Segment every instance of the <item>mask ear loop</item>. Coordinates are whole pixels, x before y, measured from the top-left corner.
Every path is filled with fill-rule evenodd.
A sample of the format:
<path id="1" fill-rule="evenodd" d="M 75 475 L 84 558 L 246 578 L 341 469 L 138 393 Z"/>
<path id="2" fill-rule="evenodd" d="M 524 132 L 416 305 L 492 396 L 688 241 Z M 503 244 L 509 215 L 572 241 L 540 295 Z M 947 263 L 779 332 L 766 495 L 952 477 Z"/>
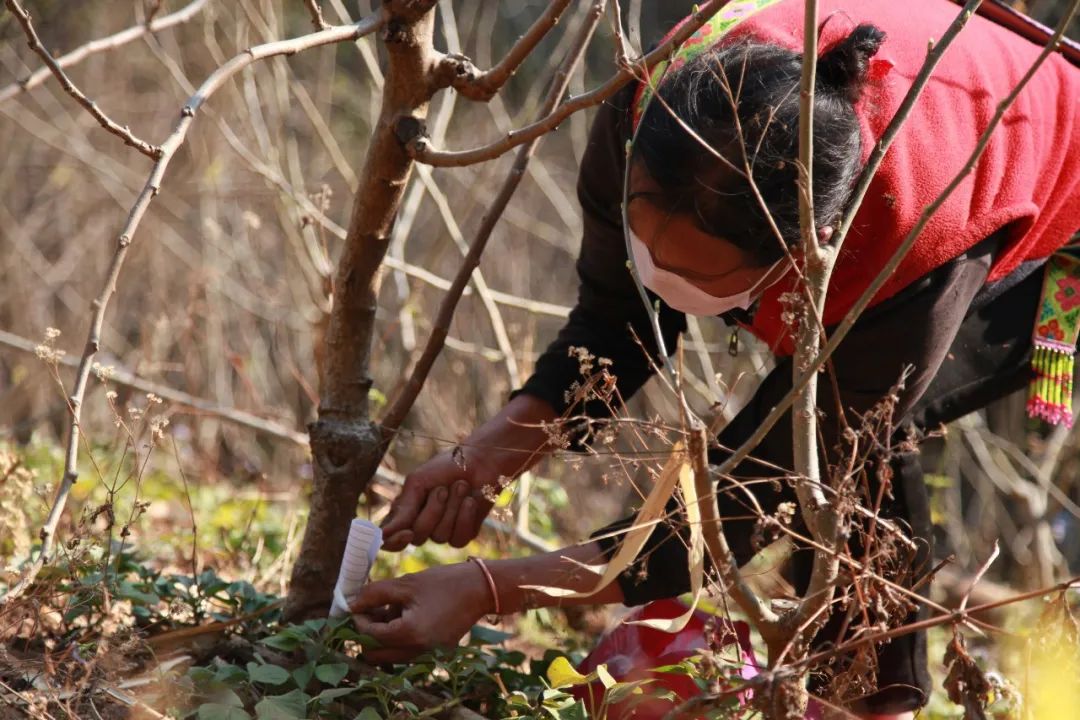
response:
<path id="1" fill-rule="evenodd" d="M 630 180 L 633 157 L 633 147 L 644 120 L 645 114 L 655 95 L 655 91 L 641 111 L 640 120 L 634 128 L 631 138 L 625 145 L 624 171 L 621 204 L 622 224 L 627 261 L 626 266 L 632 278 L 641 300 L 645 307 L 659 352 L 661 367 L 668 376 L 673 388 L 677 386 L 677 381 L 669 359 L 669 356 L 659 323 L 659 303 L 653 304 L 641 280 L 634 258 L 631 240 L 629 218 Z M 667 71 L 666 67 L 657 85 L 661 83 Z M 648 81 L 651 82 L 651 73 Z"/>

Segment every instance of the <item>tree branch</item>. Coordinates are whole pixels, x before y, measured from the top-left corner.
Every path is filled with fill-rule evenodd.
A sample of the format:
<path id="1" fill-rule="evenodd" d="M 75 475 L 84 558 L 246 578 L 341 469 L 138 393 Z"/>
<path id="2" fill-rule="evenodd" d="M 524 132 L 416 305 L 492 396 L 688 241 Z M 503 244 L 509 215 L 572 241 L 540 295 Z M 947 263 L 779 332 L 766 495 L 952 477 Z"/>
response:
<path id="1" fill-rule="evenodd" d="M 66 69 L 97 53 L 118 48 L 142 37 L 162 31 L 188 21 L 203 9 L 209 0 L 195 0 L 186 6 L 175 12 L 157 19 L 152 19 L 103 38 L 89 42 L 54 60 L 59 68 Z M 29 75 L 0 89 L 0 104 L 22 93 L 30 90 L 40 85 L 53 75 L 53 69 L 47 65 L 34 71 Z"/>
<path id="2" fill-rule="evenodd" d="M 710 0 L 698 8 L 675 34 L 643 57 L 623 68 L 600 87 L 571 99 L 557 107 L 545 117 L 521 129 L 511 131 L 502 139 L 474 149 L 457 151 L 448 151 L 431 148 L 419 127 L 404 129 L 403 139 L 407 140 L 410 154 L 419 162 L 438 167 L 460 167 L 496 158 L 512 148 L 535 139 L 554 129 L 568 117 L 581 110 L 598 104 L 611 97 L 641 72 L 650 69 L 665 58 L 722 7 L 729 0 Z"/>
<path id="3" fill-rule="evenodd" d="M 923 65 L 892 119 L 871 153 L 863 170 L 857 179 L 854 191 L 843 218 L 832 240 L 832 244 L 838 249 L 842 246 L 851 225 L 875 175 L 888 151 L 947 49 L 981 4 L 983 0 L 968 0 L 962 10 L 946 30 L 940 39 L 929 52 Z"/>
<path id="4" fill-rule="evenodd" d="M 384 437 L 398 428 L 411 408 L 444 344 L 454 312 L 472 273 L 479 261 L 494 228 L 524 175 L 528 164 L 540 140 L 540 136 L 521 146 L 511 170 L 491 207 L 485 215 L 474 239 L 440 307 L 428 341 L 411 375 L 381 421 Z M 564 93 L 574 69 L 580 61 L 602 15 L 606 0 L 595 0 L 562 64 L 552 79 L 550 88 L 540 111 L 540 115 L 547 115 L 556 106 Z"/>
<path id="5" fill-rule="evenodd" d="M 124 368 L 114 368 L 108 381 L 147 393 L 152 393 L 172 403 L 249 428 L 292 443 L 306 446 L 308 442 L 307 435 L 291 429 L 272 420 L 266 419 L 238 409 L 221 405 L 162 384 L 151 381 L 137 375 Z M 34 355 L 38 343 L 10 332 L 0 330 L 0 344 Z M 80 361 L 66 356 L 59 358 L 59 363 L 71 369 L 77 369 Z"/>
<path id="6" fill-rule="evenodd" d="M 64 90 L 95 118 L 104 129 L 123 140 L 126 145 L 134 148 L 151 159 L 158 160 L 162 155 L 162 149 L 136 137 L 127 126 L 121 126 L 110 118 L 73 83 L 60 65 L 43 46 L 31 21 L 30 15 L 17 0 L 5 0 L 6 5 L 16 18 L 23 30 L 30 48 L 41 57 L 52 74 L 57 78 Z"/>
<path id="7" fill-rule="evenodd" d="M 310 14 L 312 23 L 316 30 L 320 31 L 328 29 L 329 25 L 325 21 L 318 0 L 303 0 Z"/>
<path id="8" fill-rule="evenodd" d="M 487 102 L 498 92 L 542 40 L 558 23 L 570 0 L 552 0 L 542 14 L 516 42 L 505 56 L 495 65 L 487 71 L 479 71 L 466 56 L 458 54 L 445 54 L 440 63 L 439 73 L 444 82 L 469 99 Z"/>

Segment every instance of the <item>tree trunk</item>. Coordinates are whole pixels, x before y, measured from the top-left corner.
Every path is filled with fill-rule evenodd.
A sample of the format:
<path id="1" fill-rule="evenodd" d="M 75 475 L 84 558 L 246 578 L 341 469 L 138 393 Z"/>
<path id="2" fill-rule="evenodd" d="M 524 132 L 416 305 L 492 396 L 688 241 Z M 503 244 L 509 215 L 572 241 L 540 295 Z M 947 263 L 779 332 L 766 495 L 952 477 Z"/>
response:
<path id="1" fill-rule="evenodd" d="M 309 428 L 315 473 L 309 518 L 292 576 L 284 613 L 288 619 L 327 610 L 345 546 L 350 522 L 355 517 L 358 500 L 378 467 L 387 446 L 377 425 L 371 420 L 368 396 L 372 383 L 369 371 L 382 262 L 413 163 L 394 130 L 402 123 L 421 124 L 426 116 L 429 101 L 436 88 L 433 79 L 438 56 L 432 47 L 435 1 L 399 0 L 385 4 L 386 25 L 382 36 L 389 60 L 379 119 L 369 145 L 355 199 L 349 229 L 332 290 L 333 305 L 325 338 L 325 371 L 321 380 L 319 417 Z"/>

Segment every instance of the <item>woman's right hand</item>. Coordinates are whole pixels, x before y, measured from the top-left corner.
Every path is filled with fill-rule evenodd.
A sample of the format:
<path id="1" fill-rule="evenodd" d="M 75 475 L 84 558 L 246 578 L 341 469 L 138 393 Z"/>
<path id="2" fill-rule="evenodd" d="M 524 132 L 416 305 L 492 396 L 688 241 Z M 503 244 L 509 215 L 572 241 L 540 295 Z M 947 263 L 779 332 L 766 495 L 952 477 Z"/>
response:
<path id="1" fill-rule="evenodd" d="M 492 504 L 487 498 L 498 493 L 500 473 L 473 448 L 460 447 L 454 452 L 442 452 L 406 476 L 404 487 L 393 503 L 389 514 L 382 525 L 384 539 L 383 550 L 399 551 L 411 544 L 418 546 L 428 540 L 462 547 L 475 537 Z"/>
<path id="2" fill-rule="evenodd" d="M 540 424 L 554 419 L 554 411 L 544 400 L 519 394 L 496 416 L 475 431 L 466 442 L 451 451 L 441 453 L 409 474 L 382 527 L 384 539 L 383 550 L 400 551 L 410 544 L 417 546 L 429 540 L 462 548 L 478 534 L 484 519 L 493 506 L 492 500 L 501 490 L 500 479 L 516 477 L 539 459 L 548 437 Z"/>

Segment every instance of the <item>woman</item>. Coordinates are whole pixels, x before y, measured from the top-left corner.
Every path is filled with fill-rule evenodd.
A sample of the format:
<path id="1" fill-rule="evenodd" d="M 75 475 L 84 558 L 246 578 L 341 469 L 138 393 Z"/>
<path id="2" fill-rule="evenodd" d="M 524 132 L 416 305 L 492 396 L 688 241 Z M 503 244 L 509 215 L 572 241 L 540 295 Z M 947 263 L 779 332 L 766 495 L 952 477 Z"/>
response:
<path id="1" fill-rule="evenodd" d="M 753 176 L 786 246 L 797 249 L 799 234 L 796 170 L 802 5 L 798 0 L 757 0 L 732 4 L 681 49 L 658 88 L 662 102 L 644 103 L 642 88 L 628 88 L 598 111 L 577 187 L 584 214 L 579 300 L 563 330 L 537 364 L 536 372 L 499 414 L 477 429 L 456 455 L 441 454 L 411 474 L 384 527 L 387 550 L 432 540 L 462 546 L 475 536 L 500 478 L 518 476 L 548 449 L 541 425 L 568 410 L 567 389 L 581 377 L 572 346 L 609 360 L 622 398 L 632 395 L 652 372 L 634 335 L 655 351 L 649 324 L 628 271 L 621 210 L 626 143 L 638 129 L 631 156 L 627 213 L 634 258 L 644 283 L 661 299 L 660 324 L 669 349 L 685 326 L 685 313 L 722 316 L 766 341 L 779 357 L 777 366 L 717 440 L 722 448 L 738 448 L 791 386 L 791 340 L 781 300 L 798 282 L 785 252 L 741 172 L 745 148 L 754 155 Z M 822 384 L 821 398 L 837 397 L 850 418 L 879 403 L 910 367 L 894 408 L 897 440 L 917 436 L 1023 387 L 1032 377 L 1033 328 L 1044 276 L 1040 269 L 1080 226 L 1080 72 L 1052 56 L 1011 108 L 976 168 L 946 201 L 832 359 L 836 387 Z M 840 320 L 970 154 L 996 107 L 1032 63 L 1040 48 L 977 16 L 950 47 L 867 193 L 837 263 L 823 320 L 828 328 Z M 815 100 L 814 217 L 822 242 L 828 242 L 850 197 L 853 181 L 910 86 L 932 38 L 940 37 L 959 9 L 944 0 L 881 3 L 870 0 L 822 1 L 821 47 Z M 370 585 L 353 602 L 357 625 L 384 646 L 369 654 L 374 661 L 402 661 L 429 647 L 455 643 L 480 616 L 559 602 L 521 586 L 544 584 L 591 591 L 596 578 L 579 567 L 608 560 L 627 521 L 599 530 L 593 541 L 539 557 L 453 565 Z M 924 635 L 911 633 L 877 649 L 876 691 L 851 703 L 864 717 L 905 718 L 925 703 L 930 689 Z M 677 521 L 657 527 L 639 561 L 608 587 L 579 602 L 639 604 L 685 592 L 689 586 L 685 545 Z M 896 581 L 911 584 L 927 567 L 931 534 L 927 494 L 913 444 L 882 458 L 892 470 L 867 476 L 892 478 L 883 513 L 903 520 L 920 548 L 896 566 Z M 792 465 L 790 420 L 777 424 L 754 454 L 766 463 L 742 463 L 733 476 L 783 476 Z M 722 484 L 717 498 L 736 560 L 746 562 L 757 549 L 744 498 Z M 754 484 L 756 498 L 769 511 L 794 496 L 787 482 Z M 837 407 L 822 400 L 824 449 L 836 448 Z M 795 575 L 805 582 L 808 553 L 795 553 Z M 600 418 L 606 409 L 595 401 L 575 410 Z M 821 641 L 836 640 L 836 626 L 826 626 Z"/>

